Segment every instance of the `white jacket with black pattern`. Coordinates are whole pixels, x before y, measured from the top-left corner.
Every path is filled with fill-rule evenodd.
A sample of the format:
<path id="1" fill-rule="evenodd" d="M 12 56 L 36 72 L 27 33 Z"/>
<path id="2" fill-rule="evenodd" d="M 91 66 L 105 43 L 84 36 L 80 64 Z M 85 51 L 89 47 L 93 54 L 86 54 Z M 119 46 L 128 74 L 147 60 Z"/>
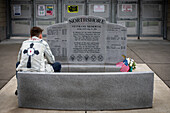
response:
<path id="1" fill-rule="evenodd" d="M 16 71 L 21 71 L 38 72 L 54 72 L 53 67 L 49 64 L 53 64 L 55 61 L 55 59 L 53 55 L 47 42 L 42 39 L 38 39 L 40 38 L 33 36 L 35 37 L 30 38 L 30 39 L 23 42 L 18 55 L 18 62 L 20 62 L 20 63 L 16 69 Z"/>

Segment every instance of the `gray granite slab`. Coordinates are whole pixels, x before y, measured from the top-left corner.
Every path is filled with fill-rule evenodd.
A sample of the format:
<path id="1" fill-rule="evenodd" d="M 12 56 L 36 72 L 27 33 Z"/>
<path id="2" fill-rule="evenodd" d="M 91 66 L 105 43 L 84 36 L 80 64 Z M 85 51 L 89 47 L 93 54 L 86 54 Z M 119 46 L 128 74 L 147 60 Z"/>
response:
<path id="1" fill-rule="evenodd" d="M 81 63 L 85 64 L 104 63 L 105 61 L 105 44 L 106 24 L 106 20 L 102 18 L 98 17 L 90 16 L 77 16 L 79 17 L 75 17 L 68 19 L 69 28 L 69 32 L 70 36 L 68 39 L 68 62 L 70 63 L 74 63 L 78 64 Z"/>
<path id="2" fill-rule="evenodd" d="M 124 57 L 123 59 L 122 55 L 126 56 L 127 46 L 127 29 L 125 27 L 115 24 L 111 23 L 107 23 L 107 30 L 106 45 L 106 63 L 115 63 L 115 64 L 119 62 L 124 60 Z"/>
<path id="3" fill-rule="evenodd" d="M 62 63 L 67 63 L 67 29 L 68 31 L 67 27 L 67 23 L 57 23 L 59 24 L 55 24 L 47 27 L 47 42 L 49 45 L 53 54 L 55 57 L 56 61 L 60 61 Z"/>
<path id="4" fill-rule="evenodd" d="M 152 107 L 153 93 L 153 84 L 154 72 L 134 72 L 128 73 L 130 72 L 104 73 L 34 73 L 26 73 L 20 72 L 22 73 L 18 73 L 18 101 L 19 107 L 34 108 L 46 109 L 69 110 L 107 110 L 126 109 L 147 108 Z"/>
<path id="5" fill-rule="evenodd" d="M 47 28 L 47 42 L 48 42 L 53 53 L 56 59 L 56 61 L 60 61 L 61 63 L 76 64 L 83 64 L 81 65 L 88 64 L 94 65 L 99 64 L 97 65 L 106 64 L 115 64 L 119 62 L 123 61 L 123 59 L 122 55 L 126 56 L 127 44 L 127 30 L 125 27 L 115 24 L 107 22 L 104 18 L 95 16 L 88 16 L 82 15 L 84 16 L 78 16 L 69 18 L 67 22 L 58 24 L 52 25 Z"/>
<path id="6" fill-rule="evenodd" d="M 69 72 L 69 65 L 62 65 L 61 72 Z"/>
<path id="7" fill-rule="evenodd" d="M 120 72 L 121 67 L 117 67 L 116 65 L 105 65 L 105 72 Z"/>
<path id="8" fill-rule="evenodd" d="M 62 65 L 61 73 L 62 72 L 95 72 L 93 73 L 100 72 L 120 72 L 121 67 L 118 67 L 114 65 Z"/>
<path id="9" fill-rule="evenodd" d="M 92 73 L 101 72 L 105 72 L 105 65 L 69 65 L 69 72 L 82 72 L 80 73 L 85 72 L 94 72 Z"/>

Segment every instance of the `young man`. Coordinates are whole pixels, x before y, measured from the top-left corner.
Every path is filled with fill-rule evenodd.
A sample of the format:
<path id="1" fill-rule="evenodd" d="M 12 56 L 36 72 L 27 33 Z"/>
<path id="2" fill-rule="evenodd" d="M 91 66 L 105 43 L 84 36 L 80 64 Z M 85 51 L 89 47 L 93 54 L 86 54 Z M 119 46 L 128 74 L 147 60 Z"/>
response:
<path id="1" fill-rule="evenodd" d="M 61 68 L 61 64 L 59 62 L 55 62 L 55 59 L 53 55 L 47 42 L 42 39 L 42 29 L 38 27 L 33 27 L 30 32 L 31 36 L 31 38 L 23 42 L 18 55 L 18 61 L 16 65 L 16 71 L 20 71 L 37 72 L 60 72 Z"/>

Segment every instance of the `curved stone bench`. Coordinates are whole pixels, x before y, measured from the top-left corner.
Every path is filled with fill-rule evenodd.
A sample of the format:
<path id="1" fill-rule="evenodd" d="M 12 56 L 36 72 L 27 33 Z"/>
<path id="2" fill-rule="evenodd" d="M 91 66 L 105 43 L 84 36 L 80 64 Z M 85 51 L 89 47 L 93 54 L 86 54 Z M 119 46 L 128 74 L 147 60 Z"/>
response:
<path id="1" fill-rule="evenodd" d="M 18 101 L 19 107 L 34 108 L 46 109 L 69 110 L 110 110 L 125 109 L 148 108 L 152 107 L 153 94 L 153 90 L 154 72 L 116 72 L 106 73 L 102 72 L 98 73 L 48 73 L 22 72 L 18 72 Z"/>

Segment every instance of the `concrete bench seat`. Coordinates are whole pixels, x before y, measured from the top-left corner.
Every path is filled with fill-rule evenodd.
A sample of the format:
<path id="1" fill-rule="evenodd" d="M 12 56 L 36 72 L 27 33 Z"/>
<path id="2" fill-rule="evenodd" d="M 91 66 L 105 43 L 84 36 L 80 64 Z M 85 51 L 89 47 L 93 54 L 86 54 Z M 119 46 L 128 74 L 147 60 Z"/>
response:
<path id="1" fill-rule="evenodd" d="M 97 73 L 50 73 L 22 72 L 18 72 L 18 103 L 19 107 L 32 108 L 46 109 L 69 110 L 110 110 L 125 109 L 148 108 L 152 107 L 153 94 L 153 90 L 154 72 L 113 72 L 107 73 L 103 72 Z"/>
<path id="2" fill-rule="evenodd" d="M 62 65 L 62 69 L 61 72 L 96 72 L 94 73 L 99 72 L 120 72 L 121 67 L 116 67 L 116 65 Z"/>

